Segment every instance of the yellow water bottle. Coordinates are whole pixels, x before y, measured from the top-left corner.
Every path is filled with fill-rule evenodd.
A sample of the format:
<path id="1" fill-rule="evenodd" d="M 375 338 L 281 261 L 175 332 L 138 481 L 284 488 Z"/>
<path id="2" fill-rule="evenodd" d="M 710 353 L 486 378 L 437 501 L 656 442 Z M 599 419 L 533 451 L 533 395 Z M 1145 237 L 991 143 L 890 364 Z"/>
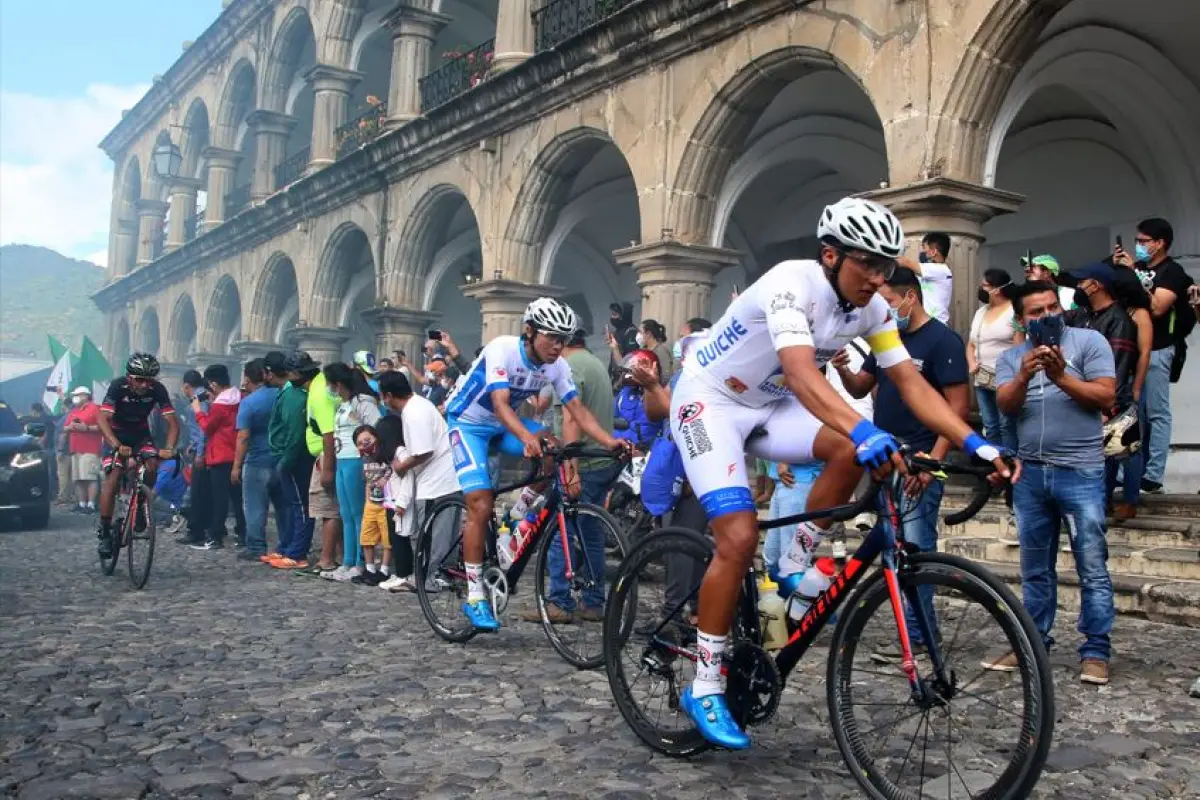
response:
<path id="1" fill-rule="evenodd" d="M 759 599 L 758 608 L 764 639 L 763 647 L 769 651 L 781 649 L 787 642 L 789 637 L 785 619 L 786 613 L 785 601 L 778 594 L 778 585 L 764 574 L 758 584 Z"/>

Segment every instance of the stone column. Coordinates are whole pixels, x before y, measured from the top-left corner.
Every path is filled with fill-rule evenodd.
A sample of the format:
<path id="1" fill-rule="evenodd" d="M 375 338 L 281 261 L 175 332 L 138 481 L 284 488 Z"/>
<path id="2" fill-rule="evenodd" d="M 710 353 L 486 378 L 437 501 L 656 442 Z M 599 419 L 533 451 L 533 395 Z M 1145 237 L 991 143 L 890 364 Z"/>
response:
<path id="1" fill-rule="evenodd" d="M 908 254 L 915 254 L 924 235 L 934 231 L 945 233 L 951 237 L 952 245 L 947 261 L 953 273 L 953 293 L 951 305 L 951 326 L 966 340 L 972 318 L 979 304 L 976 297 L 979 282 L 986 265 L 981 263 L 979 250 L 985 239 L 982 232 L 983 225 L 995 216 L 1015 212 L 1025 200 L 1019 194 L 945 178 L 936 178 L 903 186 L 872 191 L 864 195 L 889 207 L 901 222 L 905 234 Z"/>
<path id="2" fill-rule="evenodd" d="M 208 165 L 207 203 L 205 212 L 204 229 L 209 230 L 223 223 L 226 219 L 225 204 L 225 196 L 232 189 L 237 169 L 242 157 L 241 152 L 208 146 L 203 153 Z"/>
<path id="3" fill-rule="evenodd" d="M 138 244 L 136 264 L 140 266 L 151 263 L 159 256 L 159 249 L 162 239 L 162 229 L 165 216 L 169 207 L 166 202 L 155 200 L 143 199 L 137 201 L 135 205 L 138 215 Z"/>
<path id="4" fill-rule="evenodd" d="M 305 74 L 305 80 L 312 86 L 314 94 L 314 104 L 311 149 L 308 170 L 313 171 L 327 166 L 336 160 L 338 144 L 335 130 L 347 121 L 348 99 L 354 88 L 363 77 L 363 73 L 331 66 L 318 64 Z"/>
<path id="5" fill-rule="evenodd" d="M 241 369 L 241 361 L 231 353 L 218 353 L 206 351 L 200 351 L 190 355 L 191 367 L 203 373 L 205 368 L 212 365 L 221 364 L 225 366 L 229 372 L 232 386 L 236 386 L 240 383 Z"/>
<path id="6" fill-rule="evenodd" d="M 189 239 L 188 220 L 195 216 L 197 194 L 201 183 L 195 179 L 177 178 L 173 180 L 169 195 L 170 212 L 165 250 L 169 252 L 185 244 Z M 193 236 L 199 232 L 192 232 Z"/>
<path id="7" fill-rule="evenodd" d="M 114 262 L 111 273 L 115 277 L 120 277 L 128 273 L 129 259 L 131 254 L 136 255 L 137 249 L 138 223 L 130 219 L 122 219 L 117 222 L 116 244 L 114 250 Z"/>
<path id="8" fill-rule="evenodd" d="M 419 86 L 419 80 L 430 72 L 432 46 L 442 28 L 452 20 L 448 17 L 406 4 L 401 3 L 384 17 L 383 24 L 391 30 L 393 38 L 391 77 L 388 101 L 388 116 L 385 124 L 390 128 L 399 127 L 422 114 Z"/>
<path id="9" fill-rule="evenodd" d="M 518 65 L 533 55 L 535 44 L 535 28 L 533 20 L 534 0 L 508 0 L 499 4 L 497 20 L 495 44 L 495 53 L 492 64 L 492 70 L 499 73 Z"/>
<path id="10" fill-rule="evenodd" d="M 343 328 L 324 328 L 305 326 L 298 326 L 288 331 L 290 338 L 294 343 L 297 350 L 308 352 L 315 361 L 323 366 L 343 360 L 342 354 L 343 346 L 350 336 L 350 332 Z"/>
<path id="11" fill-rule="evenodd" d="M 520 335 L 522 328 L 522 319 L 526 306 L 537 297 L 561 297 L 565 292 L 562 288 L 546 285 L 532 285 L 504 279 L 479 282 L 459 287 L 465 296 L 476 299 L 480 303 L 482 315 L 482 328 L 481 341 L 485 344 L 498 335 Z"/>
<path id="12" fill-rule="evenodd" d="M 297 121 L 291 116 L 275 112 L 259 109 L 249 114 L 246 119 L 251 132 L 256 138 L 256 155 L 251 190 L 251 198 L 253 202 L 259 202 L 274 193 L 276 189 L 275 169 L 284 159 L 289 136 Z"/>
<path id="13" fill-rule="evenodd" d="M 715 275 L 723 269 L 740 263 L 741 254 L 737 251 L 701 245 L 690 245 L 668 240 L 616 250 L 613 254 L 617 264 L 630 264 L 635 269 L 642 299 L 641 317 L 654 319 L 664 325 L 669 335 L 674 336 L 684 322 L 695 317 L 709 317 L 711 313 L 711 293 L 715 285 Z"/>
<path id="14" fill-rule="evenodd" d="M 159 379 L 167 388 L 173 399 L 182 393 L 182 379 L 184 374 L 190 369 L 195 368 L 188 364 L 160 361 L 160 370 Z"/>
<path id="15" fill-rule="evenodd" d="M 244 339 L 234 342 L 231 346 L 232 353 L 236 360 L 242 364 L 256 358 L 261 358 L 273 350 L 283 350 L 283 346 Z"/>
<path id="16" fill-rule="evenodd" d="M 417 360 L 417 354 L 421 352 L 427 337 L 427 332 L 441 316 L 437 313 L 408 308 L 380 306 L 363 311 L 361 317 L 375 330 L 374 351 L 377 357 L 389 356 L 393 350 L 401 350 L 412 359 Z"/>

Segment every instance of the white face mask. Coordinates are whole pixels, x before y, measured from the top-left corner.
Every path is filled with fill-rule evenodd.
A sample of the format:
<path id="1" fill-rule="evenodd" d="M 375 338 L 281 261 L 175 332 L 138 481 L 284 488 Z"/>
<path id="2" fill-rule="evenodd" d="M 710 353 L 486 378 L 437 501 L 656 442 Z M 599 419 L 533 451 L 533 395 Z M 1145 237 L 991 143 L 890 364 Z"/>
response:
<path id="1" fill-rule="evenodd" d="M 635 339 L 636 343 L 639 348 L 645 347 L 645 334 L 639 331 L 636 335 Z"/>

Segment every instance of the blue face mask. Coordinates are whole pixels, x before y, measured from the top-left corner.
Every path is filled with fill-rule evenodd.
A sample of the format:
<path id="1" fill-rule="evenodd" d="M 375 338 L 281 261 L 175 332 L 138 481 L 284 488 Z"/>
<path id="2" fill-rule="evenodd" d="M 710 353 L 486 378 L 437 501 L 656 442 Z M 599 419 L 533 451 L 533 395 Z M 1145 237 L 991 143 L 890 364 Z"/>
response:
<path id="1" fill-rule="evenodd" d="M 889 307 L 889 316 L 895 321 L 898 331 L 903 332 L 909 328 L 911 321 L 911 310 L 908 315 L 902 316 L 901 317 L 899 308 L 893 308 Z"/>
<path id="2" fill-rule="evenodd" d="M 921 263 L 930 263 L 930 258 L 927 253 L 923 251 L 918 254 L 918 261 Z"/>
<path id="3" fill-rule="evenodd" d="M 1135 246 L 1135 257 L 1137 261 L 1148 262 L 1151 260 L 1152 255 L 1147 246 L 1141 242 L 1137 242 Z"/>

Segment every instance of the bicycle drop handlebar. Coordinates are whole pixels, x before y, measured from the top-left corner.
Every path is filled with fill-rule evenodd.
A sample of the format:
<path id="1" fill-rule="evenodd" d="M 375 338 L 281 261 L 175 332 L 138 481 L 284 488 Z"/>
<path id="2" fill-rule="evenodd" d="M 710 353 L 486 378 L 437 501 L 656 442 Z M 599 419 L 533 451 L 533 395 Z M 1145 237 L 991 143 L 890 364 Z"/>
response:
<path id="1" fill-rule="evenodd" d="M 528 459 L 530 463 L 530 468 L 525 481 L 521 485 L 527 485 L 548 476 L 542 474 L 543 460 L 548 457 L 553 459 L 556 464 L 579 458 L 589 458 L 620 460 L 626 457 L 622 449 L 612 450 L 588 446 L 582 442 L 574 442 L 559 446 L 543 445 L 543 457 Z"/>

